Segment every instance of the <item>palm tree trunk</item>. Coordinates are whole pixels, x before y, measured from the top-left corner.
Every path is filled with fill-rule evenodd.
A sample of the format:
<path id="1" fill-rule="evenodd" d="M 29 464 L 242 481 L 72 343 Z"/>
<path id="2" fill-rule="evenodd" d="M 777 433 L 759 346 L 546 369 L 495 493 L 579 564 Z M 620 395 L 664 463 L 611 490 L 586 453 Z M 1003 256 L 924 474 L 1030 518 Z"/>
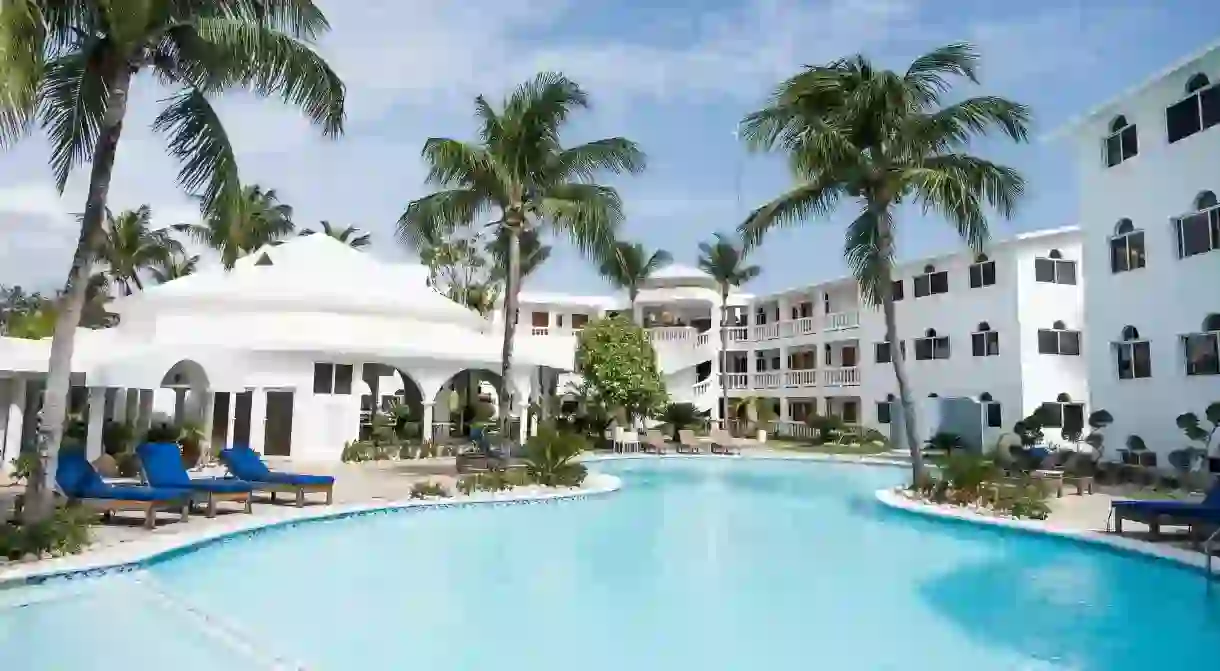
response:
<path id="1" fill-rule="evenodd" d="M 504 321 L 504 332 L 502 348 L 501 385 L 499 397 L 500 431 L 502 439 L 508 439 L 511 402 L 510 394 L 513 350 L 519 298 L 520 270 L 520 257 L 519 222 L 508 222 L 508 267 L 505 280 Z"/>
<path id="2" fill-rule="evenodd" d="M 131 278 L 134 283 L 138 289 L 142 292 L 144 289 L 143 283 L 138 276 L 138 270 L 133 272 Z"/>
<path id="3" fill-rule="evenodd" d="M 727 346 L 728 342 L 727 325 L 727 302 L 728 292 L 727 287 L 722 288 L 722 297 L 720 327 L 720 380 L 722 408 L 720 410 L 721 429 L 729 430 L 728 418 L 729 398 L 727 380 Z"/>
<path id="4" fill-rule="evenodd" d="M 883 275 L 878 288 L 882 304 L 886 337 L 890 347 L 890 357 L 897 383 L 904 431 L 911 457 L 912 469 L 912 483 L 921 482 L 923 475 L 922 452 L 917 430 L 915 413 L 905 366 L 905 356 L 899 343 L 897 333 L 891 274 L 892 227 L 889 212 L 877 215 L 879 239 L 879 255 L 884 261 Z"/>
<path id="5" fill-rule="evenodd" d="M 63 436 L 68 401 L 75 331 L 80 322 L 91 275 L 94 251 L 99 243 L 118 143 L 122 130 L 132 73 L 126 66 L 113 74 L 106 110 L 94 151 L 85 210 L 65 289 L 64 302 L 57 315 L 48 366 L 47 380 L 37 439 L 38 460 L 31 478 L 25 511 L 27 520 L 41 520 L 50 515 L 53 506 L 51 480 L 56 469 L 58 452 Z"/>

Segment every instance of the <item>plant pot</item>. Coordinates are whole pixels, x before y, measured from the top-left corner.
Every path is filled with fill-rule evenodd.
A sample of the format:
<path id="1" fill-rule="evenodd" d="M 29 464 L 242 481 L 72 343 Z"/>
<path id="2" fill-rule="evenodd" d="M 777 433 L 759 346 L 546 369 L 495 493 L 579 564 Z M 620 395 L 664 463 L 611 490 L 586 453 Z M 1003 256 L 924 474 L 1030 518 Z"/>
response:
<path id="1" fill-rule="evenodd" d="M 759 429 L 756 433 L 756 438 L 757 442 L 761 443 L 765 443 L 767 438 L 767 432 L 763 429 Z"/>

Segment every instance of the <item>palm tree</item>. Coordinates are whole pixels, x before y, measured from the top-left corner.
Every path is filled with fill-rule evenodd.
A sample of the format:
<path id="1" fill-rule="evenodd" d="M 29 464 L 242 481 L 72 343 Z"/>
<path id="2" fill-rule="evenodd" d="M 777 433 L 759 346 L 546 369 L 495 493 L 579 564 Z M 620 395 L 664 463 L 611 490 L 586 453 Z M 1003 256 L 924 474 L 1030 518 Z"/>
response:
<path id="1" fill-rule="evenodd" d="M 330 27 L 312 0 L 216 0 L 209 2 L 103 2 L 99 0 L 7 0 L 0 9 L 0 145 L 7 146 L 25 135 L 37 118 L 51 144 L 50 164 L 61 192 L 75 166 L 90 163 L 89 183 L 80 230 L 65 288 L 66 301 L 57 317 L 37 451 L 51 460 L 38 459 L 26 508 L 32 520 L 49 514 L 51 501 L 46 486 L 63 433 L 75 330 L 81 319 L 95 251 L 101 246 L 104 214 L 131 87 L 142 71 L 174 89 L 152 125 L 167 136 L 169 152 L 182 163 L 177 179 L 186 191 L 200 193 L 209 210 L 235 198 L 240 184 L 234 151 L 209 98 L 226 90 L 246 89 L 262 95 L 276 95 L 297 106 L 330 137 L 342 133 L 345 91 L 340 79 L 309 44 Z"/>
<path id="2" fill-rule="evenodd" d="M 321 229 L 321 233 L 347 245 L 355 249 L 362 249 L 368 247 L 371 243 L 371 235 L 367 233 L 356 234 L 361 230 L 350 224 L 345 228 L 341 229 L 334 227 L 327 221 L 320 221 Z M 307 227 L 301 231 L 300 235 L 311 235 L 318 231 Z"/>
<path id="3" fill-rule="evenodd" d="M 292 219 L 293 207 L 280 202 L 274 189 L 265 190 L 257 184 L 241 188 L 240 195 L 219 207 L 207 207 L 206 202 L 201 209 L 204 215 L 204 224 L 191 223 L 174 225 L 174 229 L 184 233 L 197 242 L 217 251 L 220 255 L 222 264 L 226 269 L 231 269 L 240 257 L 281 241 L 296 229 Z"/>
<path id="4" fill-rule="evenodd" d="M 915 480 L 922 478 L 922 460 L 902 350 L 899 346 L 892 293 L 892 268 L 895 251 L 895 209 L 906 202 L 943 216 L 974 251 L 981 251 L 989 237 L 984 203 L 1009 217 L 1024 189 L 1024 179 L 1012 169 L 966 153 L 970 141 L 996 129 L 1017 143 L 1027 140 L 1029 112 L 1025 106 L 994 96 L 971 97 L 942 105 L 955 77 L 977 82 L 978 53 L 968 44 L 951 44 L 919 57 L 902 73 L 878 69 L 861 55 L 820 66 L 810 66 L 779 86 L 767 107 L 744 118 L 741 135 L 753 149 L 778 149 L 787 153 L 797 186 L 752 212 L 739 228 L 748 245 L 755 245 L 772 228 L 800 223 L 812 216 L 827 216 L 845 199 L 854 199 L 860 211 L 845 233 L 845 256 L 866 302 L 882 308 Z"/>
<path id="5" fill-rule="evenodd" d="M 172 237 L 168 229 L 151 229 L 151 209 L 145 205 L 137 209 L 122 212 L 116 217 L 107 209 L 104 216 L 104 237 L 97 253 L 98 259 L 107 265 L 106 277 L 122 289 L 124 295 L 131 295 L 133 283 L 141 292 L 144 287 L 140 277 L 140 272 L 149 270 L 177 254 L 184 253 L 180 242 Z"/>
<path id="6" fill-rule="evenodd" d="M 160 285 L 195 273 L 200 259 L 199 255 L 188 255 L 184 252 L 173 254 L 162 260 L 149 270 L 153 278 Z"/>
<path id="7" fill-rule="evenodd" d="M 511 379 L 513 346 L 521 275 L 521 238 L 524 233 L 546 227 L 571 239 L 584 253 L 597 257 L 608 248 L 623 217 L 621 198 L 616 189 L 593 182 L 598 173 L 637 173 L 645 167 L 645 156 L 635 143 L 619 136 L 564 148 L 559 134 L 574 111 L 589 107 L 588 95 L 575 83 L 558 73 L 542 73 L 515 89 L 497 111 L 482 95 L 475 99 L 475 111 L 480 123 L 478 143 L 430 137 L 421 152 L 429 167 L 428 182 L 441 190 L 409 203 L 398 223 L 398 238 L 417 250 L 425 241 L 443 238 L 462 228 L 489 225 L 507 235 L 507 245 L 500 401 L 501 431 L 507 433 L 511 397 L 507 392 Z"/>
<path id="8" fill-rule="evenodd" d="M 519 237 L 519 253 L 520 257 L 519 276 L 522 281 L 541 267 L 550 256 L 552 247 L 543 243 L 539 231 L 535 228 L 522 233 Z M 487 246 L 494 262 L 492 276 L 495 281 L 504 282 L 508 272 L 508 259 L 510 238 L 505 229 L 501 229 Z"/>
<path id="9" fill-rule="evenodd" d="M 672 262 L 672 255 L 664 249 L 658 250 L 649 255 L 642 244 L 622 241 L 616 243 L 612 252 L 599 267 L 599 273 L 611 283 L 614 287 L 627 290 L 633 312 L 641 284 L 658 269 Z"/>
<path id="10" fill-rule="evenodd" d="M 720 349 L 720 380 L 722 410 L 720 420 L 726 420 L 730 407 L 730 403 L 726 381 L 728 344 L 728 308 L 727 301 L 731 289 L 742 285 L 757 277 L 762 272 L 758 265 L 746 265 L 745 261 L 748 251 L 745 247 L 736 245 L 731 238 L 721 233 L 716 233 L 714 243 L 703 242 L 699 244 L 700 255 L 696 265 L 716 281 L 721 292 Z"/>

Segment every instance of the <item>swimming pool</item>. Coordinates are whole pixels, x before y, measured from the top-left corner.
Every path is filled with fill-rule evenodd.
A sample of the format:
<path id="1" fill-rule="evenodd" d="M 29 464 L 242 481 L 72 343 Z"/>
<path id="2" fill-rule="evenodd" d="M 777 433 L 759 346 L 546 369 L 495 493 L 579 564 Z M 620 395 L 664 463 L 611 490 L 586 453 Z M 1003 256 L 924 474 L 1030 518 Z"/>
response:
<path id="1" fill-rule="evenodd" d="M 1200 574 L 1160 561 L 1085 547 L 1066 541 L 924 519 L 879 507 L 872 493 L 905 478 L 900 470 L 847 465 L 715 459 L 613 461 L 595 468 L 622 476 L 624 489 L 610 496 L 543 505 L 462 508 L 322 522 L 211 546 L 138 572 L 75 583 L 55 595 L 52 587 L 20 588 L 46 597 L 19 608 L 7 607 L 21 592 L 0 593 L 0 669 L 163 669 L 170 658 L 178 669 L 396 669 L 603 670 L 796 668 L 936 671 L 1201 669 L 1214 666 L 1220 646 L 1220 591 L 1208 597 Z"/>

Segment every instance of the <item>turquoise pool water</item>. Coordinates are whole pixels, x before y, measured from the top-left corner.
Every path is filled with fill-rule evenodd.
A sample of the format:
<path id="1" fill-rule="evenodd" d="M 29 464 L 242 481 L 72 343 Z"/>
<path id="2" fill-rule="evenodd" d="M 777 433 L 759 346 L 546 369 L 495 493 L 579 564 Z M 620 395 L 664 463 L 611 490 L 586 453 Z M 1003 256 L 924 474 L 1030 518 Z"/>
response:
<path id="1" fill-rule="evenodd" d="M 97 579 L 16 609 L 19 592 L 0 593 L 0 669 L 163 669 L 171 658 L 176 669 L 383 669 L 568 671 L 789 669 L 944 671 L 1205 669 L 1220 660 L 1220 590 L 1208 597 L 1201 575 L 1169 564 L 1044 538 L 934 521 L 881 509 L 872 492 L 903 480 L 900 470 L 839 465 L 703 459 L 621 462 L 597 466 L 625 479 L 617 494 L 558 504 L 468 508 L 360 518 L 309 525 L 218 545 L 155 565 L 139 575 Z"/>

